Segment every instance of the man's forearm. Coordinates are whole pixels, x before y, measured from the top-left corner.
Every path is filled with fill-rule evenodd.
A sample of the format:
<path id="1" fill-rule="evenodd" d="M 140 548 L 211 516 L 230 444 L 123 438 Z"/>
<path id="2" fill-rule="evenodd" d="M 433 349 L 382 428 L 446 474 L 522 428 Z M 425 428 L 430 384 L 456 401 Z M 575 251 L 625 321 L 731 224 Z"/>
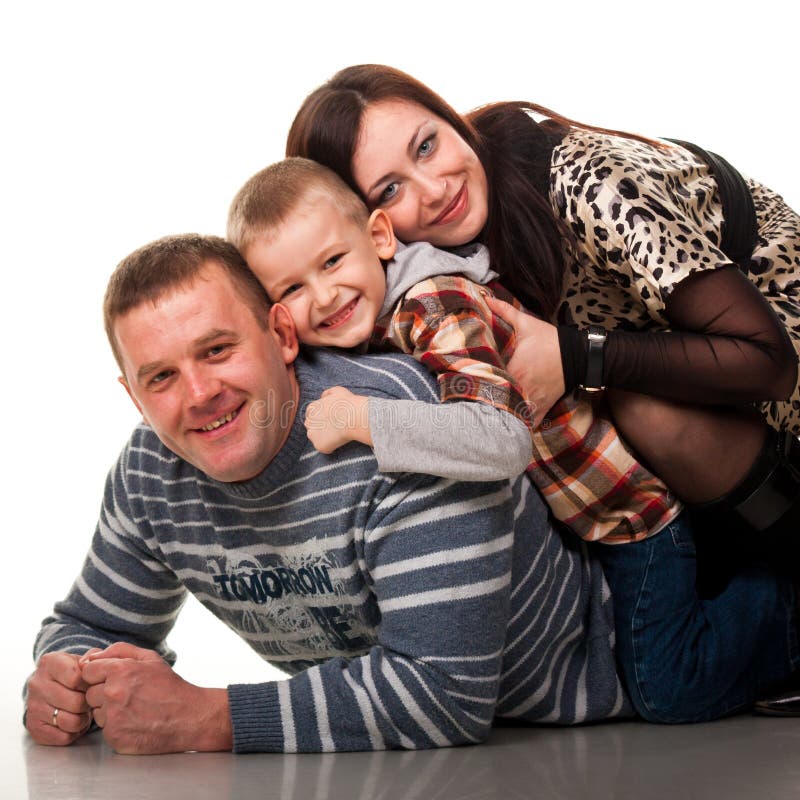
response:
<path id="1" fill-rule="evenodd" d="M 88 655 L 83 661 L 82 676 L 89 686 L 86 696 L 96 722 L 103 730 L 104 738 L 117 752 L 129 754 L 147 754 L 195 751 L 232 750 L 233 738 L 227 689 L 198 687 L 182 679 L 154 652 L 120 642 L 106 650 Z"/>

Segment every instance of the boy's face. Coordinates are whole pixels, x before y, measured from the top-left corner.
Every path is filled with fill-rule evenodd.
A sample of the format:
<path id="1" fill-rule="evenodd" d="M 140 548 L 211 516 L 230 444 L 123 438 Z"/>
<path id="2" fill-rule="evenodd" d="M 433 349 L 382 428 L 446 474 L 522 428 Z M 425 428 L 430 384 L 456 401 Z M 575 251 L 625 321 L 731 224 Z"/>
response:
<path id="1" fill-rule="evenodd" d="M 262 283 L 271 299 L 285 306 L 294 321 L 300 341 L 310 345 L 351 348 L 369 339 L 385 297 L 385 277 L 381 260 L 393 257 L 396 244 L 389 219 L 383 211 L 374 211 L 365 227 L 360 226 L 337 208 L 333 199 L 320 193 L 315 193 L 301 201 L 285 223 L 267 236 L 258 238 L 244 252 L 246 261 Z"/>

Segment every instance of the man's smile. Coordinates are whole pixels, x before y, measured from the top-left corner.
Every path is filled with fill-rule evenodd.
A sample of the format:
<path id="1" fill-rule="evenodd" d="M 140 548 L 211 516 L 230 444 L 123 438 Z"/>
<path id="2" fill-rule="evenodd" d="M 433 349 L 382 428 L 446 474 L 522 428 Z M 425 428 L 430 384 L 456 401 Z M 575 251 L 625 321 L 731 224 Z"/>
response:
<path id="1" fill-rule="evenodd" d="M 244 402 L 240 406 L 203 425 L 192 428 L 195 433 L 211 433 L 229 425 L 238 417 L 240 412 L 244 405 Z"/>

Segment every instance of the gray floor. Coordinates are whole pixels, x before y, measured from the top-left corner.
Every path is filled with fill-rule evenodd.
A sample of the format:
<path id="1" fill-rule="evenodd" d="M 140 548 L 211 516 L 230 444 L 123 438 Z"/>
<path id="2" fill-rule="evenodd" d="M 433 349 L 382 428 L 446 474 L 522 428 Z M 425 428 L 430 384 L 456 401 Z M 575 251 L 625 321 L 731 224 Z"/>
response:
<path id="1" fill-rule="evenodd" d="M 111 751 L 96 733 L 72 748 L 46 748 L 35 745 L 18 729 L 6 741 L 5 789 L 0 784 L 0 798 L 40 800 L 165 798 L 193 800 L 239 798 L 298 800 L 451 800 L 585 798 L 656 800 L 665 799 L 777 800 L 800 797 L 800 719 L 773 719 L 744 716 L 703 725 L 666 727 L 629 722 L 570 729 L 496 729 L 487 743 L 475 747 L 416 752 L 353 753 L 289 756 L 271 755 L 190 754 L 147 757 L 120 756 Z"/>

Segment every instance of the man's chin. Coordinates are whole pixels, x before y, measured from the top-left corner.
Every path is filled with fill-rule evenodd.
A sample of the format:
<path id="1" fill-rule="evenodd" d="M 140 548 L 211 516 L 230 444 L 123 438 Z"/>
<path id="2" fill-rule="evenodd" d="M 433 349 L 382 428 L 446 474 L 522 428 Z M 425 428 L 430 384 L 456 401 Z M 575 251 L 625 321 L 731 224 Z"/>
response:
<path id="1" fill-rule="evenodd" d="M 254 458 L 246 459 L 226 460 L 218 459 L 208 460 L 200 458 L 195 459 L 187 458 L 184 454 L 182 457 L 198 470 L 213 480 L 224 483 L 233 483 L 246 481 L 257 476 L 267 465 Z"/>
<path id="2" fill-rule="evenodd" d="M 263 467 L 257 468 L 253 466 L 242 466 L 225 468 L 212 466 L 205 468 L 195 465 L 210 478 L 221 483 L 237 483 L 247 481 L 257 476 L 263 469 Z"/>

